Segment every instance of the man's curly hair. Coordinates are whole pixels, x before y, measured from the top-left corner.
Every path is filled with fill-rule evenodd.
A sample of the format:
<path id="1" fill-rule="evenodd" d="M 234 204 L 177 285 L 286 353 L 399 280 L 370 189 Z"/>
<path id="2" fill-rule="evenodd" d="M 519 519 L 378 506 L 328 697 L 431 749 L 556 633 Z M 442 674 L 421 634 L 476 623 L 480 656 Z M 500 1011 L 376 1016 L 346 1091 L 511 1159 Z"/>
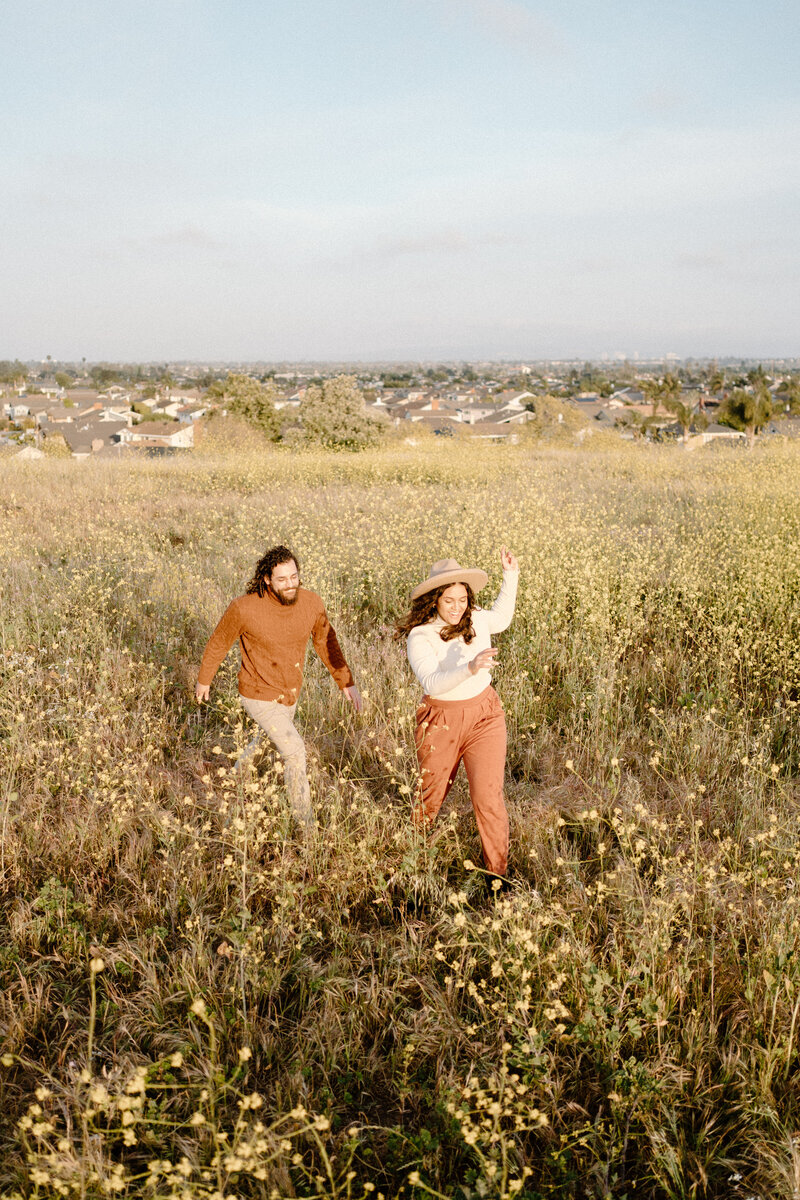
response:
<path id="1" fill-rule="evenodd" d="M 398 640 L 407 637 L 415 627 L 429 623 L 438 617 L 437 604 L 440 597 L 452 584 L 446 584 L 424 594 L 413 601 L 409 613 L 396 623 L 393 639 Z M 471 620 L 472 612 L 476 605 L 475 593 L 468 583 L 461 581 L 466 590 L 467 596 L 467 606 L 461 619 L 457 625 L 445 624 L 440 633 L 441 640 L 448 641 L 461 637 L 467 645 L 475 638 L 475 630 Z"/>
<path id="2" fill-rule="evenodd" d="M 272 574 L 276 566 L 290 562 L 295 562 L 299 575 L 301 567 L 298 557 L 292 550 L 285 546 L 281 545 L 269 549 L 258 562 L 255 567 L 253 576 L 246 588 L 246 594 L 255 594 L 262 598 L 266 593 Z"/>

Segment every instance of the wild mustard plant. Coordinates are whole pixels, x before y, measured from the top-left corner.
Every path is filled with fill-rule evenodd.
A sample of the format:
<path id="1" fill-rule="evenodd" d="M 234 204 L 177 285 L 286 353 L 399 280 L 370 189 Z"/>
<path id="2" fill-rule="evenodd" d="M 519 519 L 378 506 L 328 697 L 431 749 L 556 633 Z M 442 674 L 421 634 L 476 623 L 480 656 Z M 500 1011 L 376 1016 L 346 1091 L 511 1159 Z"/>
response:
<path id="1" fill-rule="evenodd" d="M 10 1195 L 282 1195 L 684 1196 L 793 1195 L 800 1013 L 798 739 L 800 664 L 797 450 L 787 444 L 689 457 L 673 449 L 599 442 L 593 447 L 399 447 L 346 458 L 280 451 L 133 464 L 5 463 L 0 486 L 0 1029 L 0 1192 Z M 514 547 L 523 567 L 517 621 L 502 638 L 495 679 L 510 725 L 507 790 L 512 827 L 512 889 L 496 895 L 486 886 L 465 788 L 458 780 L 435 831 L 423 835 L 408 820 L 417 775 L 412 738 L 416 690 L 390 627 L 425 568 L 444 553 L 491 567 L 499 538 Z M 304 842 L 292 826 L 280 768 L 267 748 L 251 775 L 231 770 L 252 732 L 236 699 L 234 655 L 217 678 L 212 704 L 199 710 L 192 700 L 193 673 L 209 630 L 267 542 L 288 540 L 301 551 L 306 582 L 324 595 L 368 705 L 360 718 L 343 709 L 326 675 L 310 660 L 302 708 L 319 834 Z"/>

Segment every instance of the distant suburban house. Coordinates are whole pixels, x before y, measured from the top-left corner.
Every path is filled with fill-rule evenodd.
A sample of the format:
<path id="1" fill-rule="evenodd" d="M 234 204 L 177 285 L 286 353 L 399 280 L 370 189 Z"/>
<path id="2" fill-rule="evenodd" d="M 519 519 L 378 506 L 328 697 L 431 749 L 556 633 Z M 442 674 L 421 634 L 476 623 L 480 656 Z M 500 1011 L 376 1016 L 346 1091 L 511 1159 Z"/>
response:
<path id="1" fill-rule="evenodd" d="M 131 402 L 132 398 L 132 394 L 130 390 L 119 385 L 111 385 L 105 390 L 104 399 L 118 403 L 125 401 Z"/>
<path id="2" fill-rule="evenodd" d="M 161 401 L 157 401 L 150 406 L 153 412 L 162 415 L 172 417 L 176 417 L 178 412 L 183 406 L 183 402 L 176 399 L 168 399 Z"/>
<path id="3" fill-rule="evenodd" d="M 421 391 L 417 392 L 410 392 L 403 403 L 406 408 L 412 408 L 418 411 L 425 412 L 432 412 L 451 407 L 445 402 L 437 394 L 426 391 Z"/>
<path id="4" fill-rule="evenodd" d="M 75 409 L 61 406 L 50 405 L 41 409 L 37 414 L 38 422 L 40 426 L 47 424 L 59 425 L 74 424 L 81 414 Z"/>
<path id="5" fill-rule="evenodd" d="M 137 420 L 138 414 L 134 413 L 132 409 L 125 405 L 117 406 L 110 405 L 102 408 L 98 411 L 93 409 L 88 411 L 96 414 L 97 419 L 101 422 L 123 422 L 130 427 Z M 88 415 L 82 412 L 81 416 Z"/>
<path id="6" fill-rule="evenodd" d="M 169 402 L 177 401 L 181 406 L 194 405 L 200 402 L 202 395 L 199 388 L 169 388 L 166 398 Z"/>
<path id="7" fill-rule="evenodd" d="M 529 391 L 521 391 L 505 390 L 495 395 L 495 401 L 499 406 L 500 410 L 507 411 L 524 411 L 528 403 L 535 400 L 535 394 Z"/>
<path id="8" fill-rule="evenodd" d="M 582 417 L 587 418 L 614 421 L 605 405 L 596 400 L 579 402 L 576 406 L 574 398 L 568 402 L 578 408 Z"/>
<path id="9" fill-rule="evenodd" d="M 792 438 L 800 436 L 800 416 L 788 416 L 783 418 L 770 421 L 763 431 L 766 434 L 777 436 L 792 437 Z"/>
<path id="10" fill-rule="evenodd" d="M 435 433 L 441 433 L 445 431 L 450 434 L 455 426 L 459 424 L 458 419 L 454 413 L 446 411 L 436 412 L 413 411 L 407 413 L 405 418 L 409 421 L 431 430 Z"/>
<path id="11" fill-rule="evenodd" d="M 191 424 L 200 419 L 208 412 L 208 406 L 201 404 L 191 404 L 183 407 L 178 410 L 176 415 L 180 423 L 187 423 Z"/>
<path id="12" fill-rule="evenodd" d="M 488 418 L 496 413 L 496 409 L 492 406 L 481 407 L 476 405 L 459 406 L 456 410 L 460 421 L 467 424 L 473 425 Z"/>
<path id="13" fill-rule="evenodd" d="M 100 401 L 100 394 L 96 389 L 84 388 L 71 388 L 66 390 L 66 399 L 72 403 L 79 410 L 85 410 L 89 408 Z"/>
<path id="14" fill-rule="evenodd" d="M 609 401 L 616 407 L 616 402 L 626 405 L 643 405 L 647 403 L 643 392 L 637 388 L 631 387 L 626 387 L 616 391 L 610 396 Z"/>
<path id="15" fill-rule="evenodd" d="M 515 412 L 502 409 L 496 413 L 494 419 L 497 424 L 508 425 L 523 425 L 535 419 L 535 413 L 529 410 L 525 409 Z"/>
<path id="16" fill-rule="evenodd" d="M 194 444 L 194 426 L 190 423 L 165 423 L 146 421 L 135 427 L 121 430 L 119 436 L 120 442 L 136 446 L 147 447 L 192 448 Z"/>
<path id="17" fill-rule="evenodd" d="M 61 429 L 53 432 L 45 432 L 45 436 L 63 439 L 74 458 L 86 458 L 98 453 L 106 446 L 107 442 L 106 438 L 99 436 L 95 430 L 82 431 Z"/>
<path id="18" fill-rule="evenodd" d="M 518 440 L 518 433 L 510 429 L 508 424 L 490 420 L 484 420 L 470 424 L 470 432 L 468 436 L 472 440 L 481 440 L 497 442 L 508 440 L 511 444 Z"/>
<path id="19" fill-rule="evenodd" d="M 22 420 L 31 415 L 30 402 L 27 400 L 19 400 L 15 402 L 6 402 L 4 406 L 4 415 L 12 421 L 17 421 Z"/>
<path id="20" fill-rule="evenodd" d="M 397 422 L 402 420 L 416 422 L 432 419 L 436 422 L 460 422 L 461 418 L 455 409 L 441 403 L 438 397 L 434 397 L 431 401 L 420 401 L 405 403 L 393 406 L 389 411 L 389 416 Z"/>
<path id="21" fill-rule="evenodd" d="M 129 414 L 119 415 L 101 411 L 91 413 L 70 421 L 56 421 L 45 419 L 40 422 L 40 429 L 44 439 L 62 439 L 74 457 L 81 458 L 96 454 L 105 449 L 118 444 L 120 431 L 128 426 L 130 419 Z"/>
<path id="22" fill-rule="evenodd" d="M 691 436 L 686 443 L 687 448 L 692 449 L 717 441 L 740 441 L 746 439 L 746 433 L 722 425 L 716 422 L 711 422 L 706 429 Z"/>

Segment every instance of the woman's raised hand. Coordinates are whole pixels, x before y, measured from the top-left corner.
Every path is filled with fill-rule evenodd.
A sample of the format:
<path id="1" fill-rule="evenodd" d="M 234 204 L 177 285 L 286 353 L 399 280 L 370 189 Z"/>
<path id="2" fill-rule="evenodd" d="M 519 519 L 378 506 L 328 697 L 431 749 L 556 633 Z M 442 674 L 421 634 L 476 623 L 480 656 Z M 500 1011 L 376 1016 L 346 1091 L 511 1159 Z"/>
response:
<path id="1" fill-rule="evenodd" d="M 502 568 L 505 571 L 519 571 L 519 564 L 517 559 L 504 545 L 500 552 Z"/>
<path id="2" fill-rule="evenodd" d="M 490 669 L 496 664 L 495 657 L 498 653 L 497 648 L 489 648 L 479 652 L 473 660 L 469 664 L 470 673 L 474 675 L 481 669 Z"/>

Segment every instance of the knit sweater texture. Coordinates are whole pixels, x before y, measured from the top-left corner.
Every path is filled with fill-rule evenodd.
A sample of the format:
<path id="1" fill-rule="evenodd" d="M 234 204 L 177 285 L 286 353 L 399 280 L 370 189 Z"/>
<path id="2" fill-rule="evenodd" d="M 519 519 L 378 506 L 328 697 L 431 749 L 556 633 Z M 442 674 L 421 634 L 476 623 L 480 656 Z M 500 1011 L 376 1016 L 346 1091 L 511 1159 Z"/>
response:
<path id="1" fill-rule="evenodd" d="M 198 675 L 198 683 L 204 686 L 210 684 L 219 666 L 235 641 L 239 640 L 241 651 L 241 667 L 238 677 L 238 690 L 243 697 L 256 700 L 275 700 L 288 706 L 296 703 L 302 685 L 304 661 L 309 637 L 313 640 L 314 649 L 341 690 L 352 685 L 354 681 L 321 598 L 315 593 L 300 587 L 295 604 L 285 606 L 270 595 L 248 594 L 237 598 L 227 608 L 207 644 Z"/>
<path id="2" fill-rule="evenodd" d="M 476 637 L 467 645 L 461 637 L 444 642 L 439 634 L 446 624 L 438 615 L 432 622 L 415 627 L 407 637 L 407 654 L 410 666 L 427 696 L 448 701 L 460 701 L 476 697 L 491 685 L 491 671 L 484 669 L 471 674 L 469 664 L 480 651 L 491 648 L 491 635 L 504 631 L 510 624 L 514 615 L 519 574 L 517 570 L 506 570 L 503 575 L 503 582 L 497 598 L 491 610 L 473 609 L 472 622 Z"/>

